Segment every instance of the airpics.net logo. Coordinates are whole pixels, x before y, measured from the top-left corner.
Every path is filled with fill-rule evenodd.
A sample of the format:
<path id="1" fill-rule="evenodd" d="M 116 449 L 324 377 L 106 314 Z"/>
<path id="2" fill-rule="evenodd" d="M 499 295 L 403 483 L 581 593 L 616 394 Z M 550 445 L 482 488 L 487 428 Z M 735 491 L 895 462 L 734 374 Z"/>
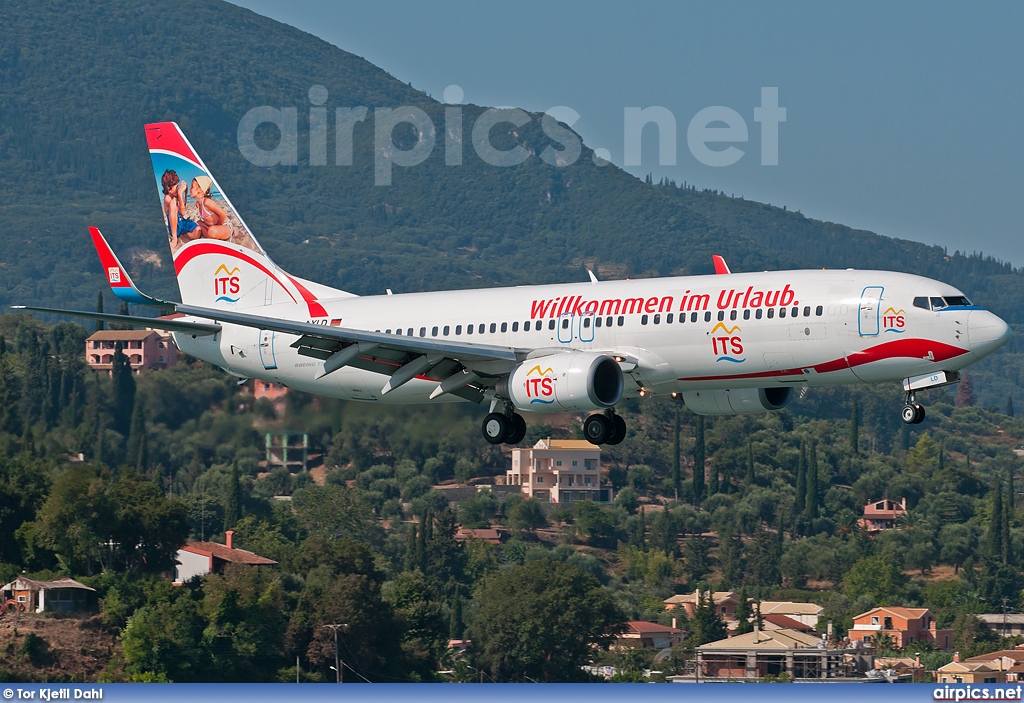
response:
<path id="1" fill-rule="evenodd" d="M 441 130 L 427 112 L 415 105 L 390 108 L 335 107 L 332 115 L 327 106 L 328 89 L 316 84 L 308 90 L 307 143 L 299 145 L 300 107 L 259 106 L 248 111 L 239 122 L 236 141 L 242 156 L 257 167 L 298 166 L 301 155 L 311 167 L 352 166 L 356 124 L 371 121 L 373 126 L 374 184 L 390 186 L 394 167 L 409 168 L 422 164 L 438 148 L 443 149 L 445 166 L 463 166 L 467 132 L 469 146 L 482 162 L 495 167 L 513 167 L 535 158 L 560 169 L 577 163 L 585 151 L 579 136 L 571 128 L 582 116 L 569 106 L 554 106 L 537 117 L 519 108 L 488 108 L 471 119 L 464 116 L 464 91 L 456 84 L 445 89 Z M 700 110 L 689 119 L 685 130 L 686 146 L 693 159 L 706 166 L 719 168 L 734 165 L 744 158 L 750 138 L 749 123 L 739 111 L 725 106 L 709 106 Z M 657 166 L 677 166 L 679 122 L 671 110 L 661 106 L 623 108 L 623 166 L 643 166 L 644 135 L 657 140 Z M 752 109 L 752 121 L 759 126 L 760 165 L 779 165 L 779 126 L 787 120 L 787 109 L 779 105 L 778 87 L 761 87 L 760 104 Z M 519 133 L 536 119 L 549 143 L 542 149 L 531 149 L 518 142 Z M 599 147 L 590 155 L 596 165 L 603 166 L 611 162 L 610 149 Z M 277 139 L 273 145 L 257 139 L 257 132 L 276 129 Z M 501 130 L 513 136 L 515 143 L 494 145 L 493 138 Z M 333 158 L 329 158 L 328 133 L 333 121 Z M 400 132 L 410 138 L 395 138 Z"/>

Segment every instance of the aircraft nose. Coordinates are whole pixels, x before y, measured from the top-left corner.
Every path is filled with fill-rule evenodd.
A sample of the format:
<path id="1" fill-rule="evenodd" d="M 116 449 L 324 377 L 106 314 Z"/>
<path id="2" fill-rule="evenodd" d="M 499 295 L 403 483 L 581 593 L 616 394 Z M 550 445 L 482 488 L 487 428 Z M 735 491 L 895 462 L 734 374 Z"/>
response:
<path id="1" fill-rule="evenodd" d="M 968 320 L 968 337 L 971 350 L 979 359 L 992 353 L 1004 345 L 1008 340 L 1011 333 L 1010 326 L 995 314 L 985 310 L 971 310 Z"/>

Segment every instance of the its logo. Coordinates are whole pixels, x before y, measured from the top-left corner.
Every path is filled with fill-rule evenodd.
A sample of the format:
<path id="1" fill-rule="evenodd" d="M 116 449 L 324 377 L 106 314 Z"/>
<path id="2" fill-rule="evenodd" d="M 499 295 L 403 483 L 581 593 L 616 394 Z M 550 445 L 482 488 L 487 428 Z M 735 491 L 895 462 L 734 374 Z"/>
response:
<path id="1" fill-rule="evenodd" d="M 240 288 L 239 268 L 235 267 L 229 270 L 223 263 L 216 270 L 214 274 L 214 293 L 217 297 L 216 302 L 228 302 L 232 303 L 237 302 L 240 298 L 239 294 Z M 228 297 L 233 294 L 235 297 Z"/>
<path id="2" fill-rule="evenodd" d="M 746 358 L 740 358 L 744 352 L 741 337 L 737 335 L 741 330 L 739 326 L 727 327 L 723 322 L 719 322 L 711 329 L 711 339 L 713 347 L 713 352 L 717 357 L 716 362 L 725 361 L 735 363 L 743 363 Z"/>
<path id="3" fill-rule="evenodd" d="M 883 327 L 883 331 L 901 334 L 905 332 L 905 324 L 904 309 L 896 310 L 892 307 L 888 307 L 884 312 L 882 316 Z"/>
<path id="4" fill-rule="evenodd" d="M 536 365 L 527 372 L 527 377 L 525 384 L 527 397 L 531 398 L 530 404 L 554 404 L 554 389 L 555 379 L 549 375 L 553 373 L 551 366 L 542 370 L 540 366 Z M 534 375 L 538 376 L 535 378 L 529 378 Z"/>
<path id="5" fill-rule="evenodd" d="M 121 282 L 120 268 L 116 267 L 110 267 L 107 269 L 108 275 L 108 279 L 111 284 L 117 284 Z"/>

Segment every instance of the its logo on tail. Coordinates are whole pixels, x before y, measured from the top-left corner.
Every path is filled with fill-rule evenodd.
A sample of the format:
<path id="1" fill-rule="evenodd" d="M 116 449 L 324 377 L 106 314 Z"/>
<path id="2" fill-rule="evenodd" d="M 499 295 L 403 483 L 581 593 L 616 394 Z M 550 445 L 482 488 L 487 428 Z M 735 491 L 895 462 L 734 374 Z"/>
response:
<path id="1" fill-rule="evenodd" d="M 234 303 L 239 300 L 240 284 L 240 279 L 238 275 L 240 271 L 238 267 L 234 267 L 229 270 L 226 265 L 222 264 L 216 270 L 214 274 L 214 295 L 218 296 L 215 301 Z M 232 299 L 228 294 L 237 296 Z"/>

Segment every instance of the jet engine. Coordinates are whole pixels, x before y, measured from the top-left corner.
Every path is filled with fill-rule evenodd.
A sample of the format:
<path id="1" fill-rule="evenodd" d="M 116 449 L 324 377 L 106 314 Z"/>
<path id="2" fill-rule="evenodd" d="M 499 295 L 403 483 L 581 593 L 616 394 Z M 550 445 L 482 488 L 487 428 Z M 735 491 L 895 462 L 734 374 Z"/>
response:
<path id="1" fill-rule="evenodd" d="M 525 412 L 543 413 L 551 412 L 603 410 L 618 403 L 622 396 L 624 385 L 623 373 L 617 362 L 611 356 L 589 352 L 570 352 L 531 358 L 517 365 L 504 383 L 508 388 L 498 387 L 499 393 L 508 396 L 515 407 Z"/>
<path id="2" fill-rule="evenodd" d="M 684 391 L 682 396 L 687 408 L 700 415 L 733 415 L 758 413 L 782 409 L 789 403 L 793 395 L 793 387 L 773 387 L 769 388 L 758 388 L 730 390 Z"/>

